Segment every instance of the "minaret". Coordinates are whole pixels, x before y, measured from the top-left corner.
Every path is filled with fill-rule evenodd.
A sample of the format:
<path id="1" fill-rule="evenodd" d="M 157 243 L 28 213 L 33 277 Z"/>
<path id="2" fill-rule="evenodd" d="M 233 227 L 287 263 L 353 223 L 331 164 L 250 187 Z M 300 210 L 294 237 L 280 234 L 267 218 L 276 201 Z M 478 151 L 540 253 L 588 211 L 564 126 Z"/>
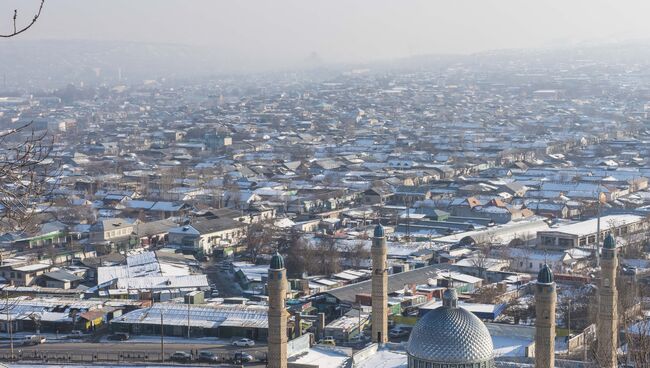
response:
<path id="1" fill-rule="evenodd" d="M 557 294 L 552 271 L 548 265 L 544 264 L 538 274 L 537 281 L 535 288 L 535 306 L 536 310 L 535 331 L 535 368 L 554 368 L 554 363 L 555 319 Z"/>
<path id="2" fill-rule="evenodd" d="M 599 367 L 604 368 L 613 368 L 617 367 L 617 358 L 616 353 L 618 345 L 617 340 L 618 328 L 616 276 L 618 267 L 616 241 L 610 232 L 604 240 L 602 249 L 601 262 L 601 278 L 599 290 L 599 304 L 597 326 L 597 362 Z"/>
<path id="3" fill-rule="evenodd" d="M 387 246 L 383 227 L 379 223 L 374 230 L 374 236 L 372 242 L 371 252 L 372 256 L 372 341 L 381 344 L 388 342 L 388 302 L 387 291 L 388 285 L 387 262 Z"/>
<path id="4" fill-rule="evenodd" d="M 287 334 L 287 323 L 288 313 L 285 307 L 285 302 L 287 291 L 287 286 L 286 271 L 283 257 L 277 252 L 271 259 L 271 263 L 268 272 L 267 288 L 269 297 L 268 322 L 268 353 L 267 358 L 268 362 L 267 367 L 272 368 L 287 368 L 287 343 L 288 339 Z"/>

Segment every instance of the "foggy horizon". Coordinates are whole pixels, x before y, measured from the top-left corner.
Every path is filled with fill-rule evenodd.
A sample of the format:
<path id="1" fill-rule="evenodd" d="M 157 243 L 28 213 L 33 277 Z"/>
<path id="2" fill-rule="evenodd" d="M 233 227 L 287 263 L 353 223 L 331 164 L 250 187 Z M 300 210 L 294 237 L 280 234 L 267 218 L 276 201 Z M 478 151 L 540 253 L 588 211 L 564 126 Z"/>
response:
<path id="1" fill-rule="evenodd" d="M 177 0 L 103 1 L 60 0 L 46 3 L 43 13 L 35 27 L 11 43 L 39 40 L 109 41 L 185 45 L 209 50 L 243 71 L 270 70 L 300 65 L 310 60 L 326 64 L 361 63 L 393 60 L 425 55 L 469 55 L 481 52 L 508 49 L 548 49 L 587 45 L 613 44 L 634 41 L 647 42 L 650 26 L 645 20 L 650 4 L 639 1 L 622 1 L 614 5 L 605 1 L 573 1 L 569 3 L 554 1 L 539 3 L 512 0 L 471 2 L 409 1 L 397 3 L 386 1 L 359 1 L 351 3 L 336 1 L 306 3 L 292 0 L 247 3 L 198 0 L 188 4 Z M 12 0 L 0 3 L 0 29 L 9 27 L 13 8 L 19 8 L 19 22 L 29 18 L 39 1 Z"/>

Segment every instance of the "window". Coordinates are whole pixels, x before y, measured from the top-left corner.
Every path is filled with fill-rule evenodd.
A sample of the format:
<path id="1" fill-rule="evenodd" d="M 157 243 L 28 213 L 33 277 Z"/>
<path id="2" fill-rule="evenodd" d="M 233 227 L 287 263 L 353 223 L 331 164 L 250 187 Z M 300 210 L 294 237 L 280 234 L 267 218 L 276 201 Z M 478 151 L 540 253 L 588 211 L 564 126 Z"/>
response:
<path id="1" fill-rule="evenodd" d="M 533 268 L 533 264 L 534 263 L 530 262 L 528 267 L 531 269 Z"/>

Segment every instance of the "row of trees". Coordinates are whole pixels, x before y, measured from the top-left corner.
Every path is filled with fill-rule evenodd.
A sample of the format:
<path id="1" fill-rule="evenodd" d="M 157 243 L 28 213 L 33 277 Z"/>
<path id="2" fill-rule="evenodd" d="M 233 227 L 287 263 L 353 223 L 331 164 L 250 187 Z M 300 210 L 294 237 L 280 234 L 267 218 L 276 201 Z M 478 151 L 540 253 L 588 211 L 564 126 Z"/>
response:
<path id="1" fill-rule="evenodd" d="M 266 221 L 252 224 L 249 228 L 247 236 L 244 240 L 247 253 L 251 262 L 257 263 L 263 255 L 269 255 L 277 250 L 285 256 L 285 265 L 290 275 L 298 277 L 304 273 L 312 275 L 330 275 L 341 271 L 343 264 L 353 267 L 362 267 L 365 261 L 369 259 L 370 255 L 365 241 L 361 240 L 350 242 L 340 245 L 335 238 L 326 236 L 309 241 L 301 233 L 293 231 L 282 232 L 270 221 Z"/>

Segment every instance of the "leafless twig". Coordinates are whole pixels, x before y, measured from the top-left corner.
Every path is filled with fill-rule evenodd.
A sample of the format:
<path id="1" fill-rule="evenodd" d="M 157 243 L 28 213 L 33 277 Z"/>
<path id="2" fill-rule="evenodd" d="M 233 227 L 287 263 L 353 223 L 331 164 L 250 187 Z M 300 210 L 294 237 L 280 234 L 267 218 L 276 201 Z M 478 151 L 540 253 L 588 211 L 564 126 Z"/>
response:
<path id="1" fill-rule="evenodd" d="M 29 24 L 19 29 L 17 27 L 18 10 L 16 9 L 14 10 L 13 21 L 13 32 L 8 34 L 0 34 L 0 38 L 8 38 L 16 36 L 26 31 L 34 25 L 40 16 L 42 10 L 45 2 L 45 0 L 41 0 L 39 7 L 36 13 Z"/>
<path id="2" fill-rule="evenodd" d="M 4 133 L 0 134 L 0 231 L 23 231 L 31 227 L 33 217 L 38 213 L 35 209 L 35 203 L 50 193 L 55 184 L 57 177 L 56 169 L 49 161 L 49 157 L 52 147 L 52 142 L 46 133 L 36 133 L 34 129 L 30 129 L 31 123 L 22 126 Z"/>

